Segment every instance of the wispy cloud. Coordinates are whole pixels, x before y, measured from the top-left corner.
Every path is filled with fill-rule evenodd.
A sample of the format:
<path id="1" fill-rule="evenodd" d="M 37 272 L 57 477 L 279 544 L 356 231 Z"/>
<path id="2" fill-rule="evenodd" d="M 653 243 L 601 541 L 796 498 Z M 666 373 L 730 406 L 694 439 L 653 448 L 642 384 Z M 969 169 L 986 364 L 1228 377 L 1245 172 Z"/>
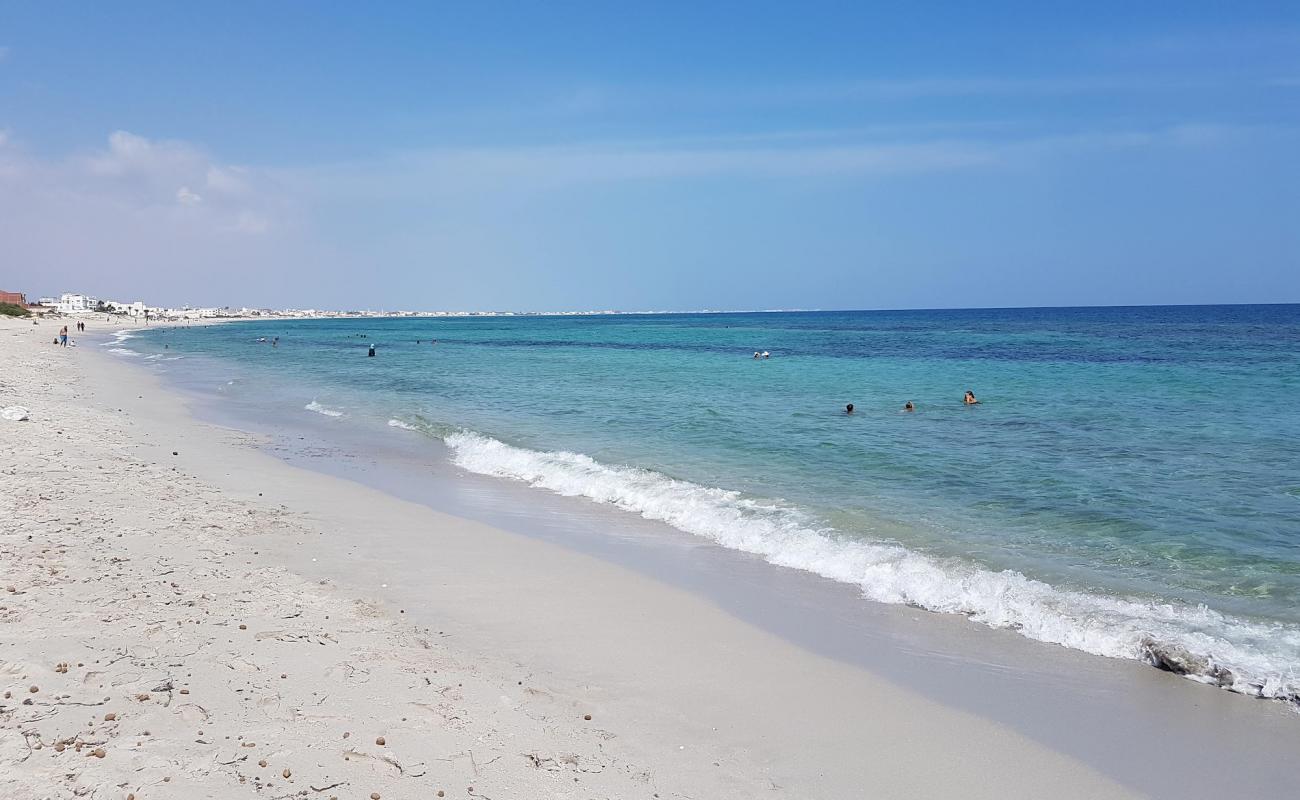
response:
<path id="1" fill-rule="evenodd" d="M 408 152 L 380 158 L 275 171 L 280 183 L 303 195 L 381 199 L 436 197 L 464 192 L 481 193 L 521 188 L 538 189 L 576 184 L 709 179 L 774 180 L 798 179 L 873 180 L 919 174 L 1011 167 L 1051 159 L 1070 158 L 1092 152 L 1144 148 L 1209 146 L 1241 132 L 1237 127 L 1187 124 L 1147 130 L 1096 131 L 1020 138 L 967 136 L 951 137 L 900 136 L 902 129 L 894 129 L 895 139 L 871 139 L 843 131 L 817 130 L 674 139 L 594 142 L 545 147 L 447 148 Z"/>
<path id="2" fill-rule="evenodd" d="M 55 291 L 60 286 L 81 285 L 87 291 L 143 294 L 151 290 L 183 300 L 196 284 L 191 273 L 235 277 L 270 268 L 278 261 L 310 252 L 311 241 L 292 238 L 294 231 L 282 231 L 292 220 L 293 199 L 277 189 L 264 174 L 219 163 L 199 147 L 183 142 L 153 140 L 121 130 L 112 134 L 101 148 L 55 157 L 33 154 L 12 137 L 0 145 L 0 241 L 5 242 L 5 259 L 25 285 Z"/>
<path id="3" fill-rule="evenodd" d="M 437 148 L 306 167 L 244 166 L 225 164 L 190 142 L 156 140 L 122 131 L 112 133 L 103 147 L 59 157 L 37 157 L 0 134 L 0 235 L 10 259 L 40 268 L 65 269 L 69 265 L 128 264 L 151 281 L 170 280 L 177 269 L 291 280 L 278 266 L 290 262 L 339 271 L 356 266 L 356 259 L 373 259 L 382 242 L 368 239 L 390 219 L 406 220 L 397 239 L 424 242 L 398 254 L 403 258 L 420 257 L 419 247 L 438 247 L 419 238 L 417 219 L 436 226 L 442 217 L 472 209 L 491 225 L 505 225 L 500 209 L 520 197 L 563 197 L 574 187 L 678 183 L 677 192 L 739 181 L 781 182 L 800 181 L 840 182 L 901 181 L 915 176 L 1027 168 L 1050 161 L 1121 150 L 1212 147 L 1242 133 L 1241 129 L 1203 124 L 1189 124 L 1157 129 L 1094 132 L 1015 138 L 1000 129 L 987 131 L 906 126 L 778 131 L 673 139 L 586 142 L 557 146 Z"/>

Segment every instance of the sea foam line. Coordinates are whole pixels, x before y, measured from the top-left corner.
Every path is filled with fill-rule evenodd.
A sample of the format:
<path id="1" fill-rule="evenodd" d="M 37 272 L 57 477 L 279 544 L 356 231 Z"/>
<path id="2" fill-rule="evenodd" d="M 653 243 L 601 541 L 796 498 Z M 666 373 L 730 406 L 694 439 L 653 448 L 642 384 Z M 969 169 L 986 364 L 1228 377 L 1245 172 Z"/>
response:
<path id="1" fill-rule="evenodd" d="M 345 416 L 345 412 L 331 408 L 321 404 L 317 401 L 313 399 L 311 402 L 304 406 L 304 409 L 318 413 L 329 417 L 336 418 Z"/>
<path id="2" fill-rule="evenodd" d="M 1138 660 L 1244 694 L 1300 703 L 1300 627 L 1234 618 L 1204 607 L 1059 589 L 1011 570 L 997 571 L 953 560 L 941 560 L 892 544 L 849 539 L 824 527 L 790 505 L 747 497 L 738 492 L 702 486 L 644 469 L 603 465 L 586 455 L 568 452 L 542 452 L 516 447 L 473 432 L 462 431 L 443 436 L 458 466 L 475 473 L 514 479 L 566 496 L 583 497 L 641 515 L 733 549 L 760 555 L 772 564 L 799 569 L 859 587 L 865 598 L 880 602 L 912 605 L 937 612 L 958 613 L 991 627 L 1013 629 L 1026 637 L 1102 656 Z M 408 428 L 414 426 L 392 419 L 390 426 Z"/>

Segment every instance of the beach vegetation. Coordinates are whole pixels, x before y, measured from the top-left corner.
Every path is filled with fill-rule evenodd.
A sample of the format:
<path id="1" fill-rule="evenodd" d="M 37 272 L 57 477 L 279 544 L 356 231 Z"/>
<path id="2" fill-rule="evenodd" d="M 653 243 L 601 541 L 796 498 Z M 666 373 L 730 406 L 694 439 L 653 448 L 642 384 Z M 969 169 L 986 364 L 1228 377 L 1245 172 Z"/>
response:
<path id="1" fill-rule="evenodd" d="M 26 317 L 30 316 L 30 312 L 25 308 L 19 305 L 10 303 L 0 303 L 0 316 L 19 317 Z"/>

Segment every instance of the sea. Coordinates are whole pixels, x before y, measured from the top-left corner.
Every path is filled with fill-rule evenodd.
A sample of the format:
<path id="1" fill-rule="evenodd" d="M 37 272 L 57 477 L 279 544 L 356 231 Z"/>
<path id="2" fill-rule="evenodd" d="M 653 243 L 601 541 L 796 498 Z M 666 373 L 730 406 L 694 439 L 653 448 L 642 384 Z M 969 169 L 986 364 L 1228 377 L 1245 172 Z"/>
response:
<path id="1" fill-rule="evenodd" d="M 604 505 L 672 526 L 695 537 L 856 587 L 865 601 L 915 606 L 1101 656 L 1141 661 L 1237 692 L 1300 704 L 1300 305 L 1209 306 L 315 319 L 121 330 L 109 344 L 113 352 L 202 385 L 229 407 L 283 415 L 314 415 L 382 437 L 417 437 L 465 470 Z"/>

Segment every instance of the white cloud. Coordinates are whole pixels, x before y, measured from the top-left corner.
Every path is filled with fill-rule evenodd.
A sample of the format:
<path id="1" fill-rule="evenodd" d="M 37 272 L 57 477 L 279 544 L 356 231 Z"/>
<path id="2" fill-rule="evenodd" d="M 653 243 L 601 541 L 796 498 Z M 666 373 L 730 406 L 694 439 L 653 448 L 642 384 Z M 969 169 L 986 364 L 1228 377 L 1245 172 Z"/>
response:
<path id="1" fill-rule="evenodd" d="M 76 284 L 89 292 L 133 292 L 163 301 L 199 299 L 216 291 L 209 278 L 215 274 L 254 283 L 260 273 L 296 254 L 312 251 L 313 243 L 301 238 L 293 199 L 268 180 L 264 172 L 221 163 L 191 143 L 155 140 L 118 130 L 96 149 L 53 157 L 32 153 L 13 137 L 0 150 L 0 242 L 4 242 L 5 263 L 14 266 L 13 278 L 38 292 Z M 232 303 L 246 298 L 230 296 Z"/>

